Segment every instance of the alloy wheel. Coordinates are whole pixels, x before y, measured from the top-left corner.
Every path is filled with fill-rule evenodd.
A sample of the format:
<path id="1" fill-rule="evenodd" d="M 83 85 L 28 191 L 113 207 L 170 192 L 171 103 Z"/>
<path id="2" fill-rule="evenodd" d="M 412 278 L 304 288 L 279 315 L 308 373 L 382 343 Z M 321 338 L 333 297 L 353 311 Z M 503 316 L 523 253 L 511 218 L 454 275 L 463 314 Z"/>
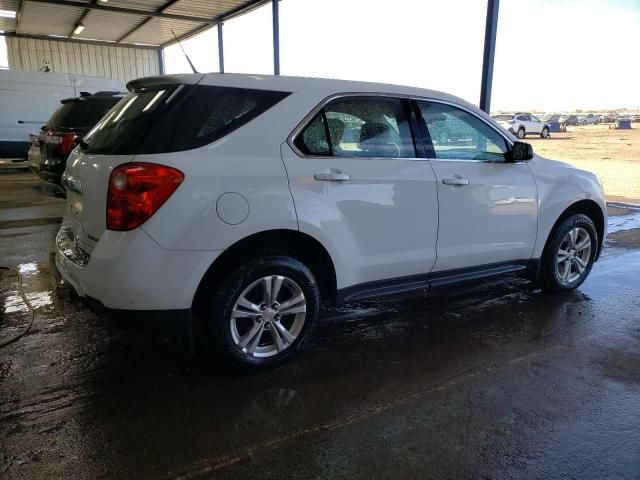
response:
<path id="1" fill-rule="evenodd" d="M 260 358 L 271 357 L 288 349 L 300 335 L 306 319 L 306 299 L 300 286 L 290 278 L 278 275 L 269 275 L 256 280 L 243 290 L 237 299 L 231 312 L 230 327 L 233 340 L 238 348 L 244 353 L 253 357 Z"/>
<path id="2" fill-rule="evenodd" d="M 577 227 L 570 230 L 566 235 L 560 244 L 556 257 L 556 271 L 558 278 L 562 284 L 567 285 L 572 284 L 578 280 L 585 274 L 591 258 L 592 241 L 590 236 L 586 229 L 581 227 Z"/>

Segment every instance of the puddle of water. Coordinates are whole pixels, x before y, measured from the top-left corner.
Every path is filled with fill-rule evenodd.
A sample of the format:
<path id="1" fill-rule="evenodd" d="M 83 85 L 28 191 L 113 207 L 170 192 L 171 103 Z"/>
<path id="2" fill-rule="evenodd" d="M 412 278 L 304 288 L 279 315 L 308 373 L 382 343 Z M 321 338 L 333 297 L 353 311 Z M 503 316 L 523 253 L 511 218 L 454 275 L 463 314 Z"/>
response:
<path id="1" fill-rule="evenodd" d="M 7 295 L 5 301 L 4 310 L 5 314 L 18 312 L 22 311 L 26 312 L 27 308 L 21 296 L 17 294 Z M 52 299 L 51 292 L 36 292 L 34 293 L 27 293 L 26 295 L 34 310 L 52 304 Z"/>
<path id="2" fill-rule="evenodd" d="M 623 215 L 610 216 L 608 220 L 608 233 L 612 233 L 622 231 L 640 228 L 640 206 L 621 204 L 609 202 L 608 205 L 615 207 L 624 208 L 630 210 L 631 213 Z"/>

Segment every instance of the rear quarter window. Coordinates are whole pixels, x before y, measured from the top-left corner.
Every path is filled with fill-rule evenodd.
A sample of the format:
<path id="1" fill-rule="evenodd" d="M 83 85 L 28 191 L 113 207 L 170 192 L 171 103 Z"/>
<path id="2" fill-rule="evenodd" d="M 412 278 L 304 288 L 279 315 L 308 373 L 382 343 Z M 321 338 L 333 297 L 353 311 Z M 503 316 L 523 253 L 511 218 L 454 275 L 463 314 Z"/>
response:
<path id="1" fill-rule="evenodd" d="M 184 151 L 207 145 L 241 127 L 266 111 L 291 93 L 286 92 L 210 86 L 163 85 L 128 94 L 85 138 L 88 153 L 101 154 L 151 154 Z"/>

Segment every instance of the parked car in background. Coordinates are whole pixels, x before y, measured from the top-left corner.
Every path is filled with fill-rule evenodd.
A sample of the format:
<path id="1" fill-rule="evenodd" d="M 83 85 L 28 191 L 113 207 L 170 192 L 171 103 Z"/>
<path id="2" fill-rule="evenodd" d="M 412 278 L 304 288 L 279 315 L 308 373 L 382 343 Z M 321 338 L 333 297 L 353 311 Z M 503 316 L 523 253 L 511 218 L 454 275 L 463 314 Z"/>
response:
<path id="1" fill-rule="evenodd" d="M 55 195 L 66 195 L 60 179 L 65 169 L 68 154 L 76 147 L 76 142 L 89 132 L 98 122 L 125 95 L 118 92 L 98 92 L 93 95 L 83 95 L 79 97 L 62 100 L 60 105 L 43 128 L 39 136 L 40 153 L 39 157 L 40 163 L 38 173 L 44 190 Z"/>
<path id="2" fill-rule="evenodd" d="M 534 154 L 531 145 L 516 140 L 487 114 L 455 96 L 424 89 L 372 83 L 262 75 L 194 74 L 137 79 L 128 84 L 130 92 L 69 156 L 64 180 L 68 185 L 67 208 L 56 241 L 56 265 L 66 282 L 95 309 L 127 319 L 176 318 L 214 360 L 244 371 L 264 370 L 285 363 L 310 342 L 322 300 L 339 304 L 438 286 L 448 286 L 492 275 L 522 272 L 549 291 L 570 291 L 583 283 L 600 253 L 606 232 L 607 214 L 602 186 L 594 174 Z"/>
<path id="3" fill-rule="evenodd" d="M 593 114 L 589 114 L 584 117 L 583 122 L 584 125 L 592 125 L 599 124 L 601 120 L 599 115 Z"/>
<path id="4" fill-rule="evenodd" d="M 62 99 L 79 96 L 83 92 L 93 93 L 97 91 L 106 90 L 122 91 L 125 87 L 122 81 L 100 77 L 83 76 L 79 75 L 20 71 L 0 69 L 0 157 L 23 161 L 27 159 L 27 153 L 31 144 L 29 135 L 39 135 L 41 126 L 45 124 Z"/>
<path id="5" fill-rule="evenodd" d="M 494 115 L 494 118 L 506 129 L 521 139 L 525 137 L 528 134 L 537 134 L 546 139 L 549 135 L 550 128 L 548 123 L 541 121 L 539 118 L 532 114 L 524 112 L 517 112 L 519 113 Z"/>
<path id="6" fill-rule="evenodd" d="M 640 122 L 640 115 L 636 114 L 631 116 L 631 120 L 634 122 Z"/>
<path id="7" fill-rule="evenodd" d="M 616 114 L 608 113 L 603 116 L 602 122 L 605 123 L 615 123 L 618 117 L 618 115 Z"/>
<path id="8" fill-rule="evenodd" d="M 565 120 L 561 120 L 567 125 L 572 126 L 576 126 L 581 124 L 581 122 L 577 115 L 566 115 L 564 119 Z"/>

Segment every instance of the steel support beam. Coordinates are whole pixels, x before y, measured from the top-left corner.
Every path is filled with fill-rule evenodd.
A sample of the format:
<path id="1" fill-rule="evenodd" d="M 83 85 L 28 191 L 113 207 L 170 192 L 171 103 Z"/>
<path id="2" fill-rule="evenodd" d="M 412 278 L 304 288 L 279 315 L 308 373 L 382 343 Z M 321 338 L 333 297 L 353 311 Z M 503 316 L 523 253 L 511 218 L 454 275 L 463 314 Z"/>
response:
<path id="1" fill-rule="evenodd" d="M 217 25 L 218 52 L 219 68 L 219 73 L 224 73 L 224 56 L 223 33 L 223 24 L 222 22 Z"/>
<path id="2" fill-rule="evenodd" d="M 175 20 L 187 21 L 212 25 L 217 24 L 219 20 L 205 17 L 164 13 L 160 12 L 114 6 L 102 3 L 90 4 L 85 3 L 75 0 L 29 0 L 29 1 L 48 4 L 74 7 L 92 10 L 99 10 L 125 14 L 136 15 L 144 17 L 154 17 Z"/>
<path id="3" fill-rule="evenodd" d="M 84 21 L 88 15 L 90 11 L 89 9 L 85 8 L 85 9 L 76 22 L 67 36 L 68 38 L 72 38 L 73 34 L 74 35 L 73 31 L 75 30 L 76 26 Z M 91 0 L 93 4 L 97 3 L 97 0 Z"/>
<path id="4" fill-rule="evenodd" d="M 495 51 L 497 28 L 499 5 L 500 0 L 487 0 L 487 14 L 486 19 L 483 63 L 481 83 L 480 102 L 479 107 L 488 114 L 490 114 L 490 110 L 492 86 Z"/>
<path id="5" fill-rule="evenodd" d="M 161 46 L 134 45 L 132 44 L 118 44 L 114 42 L 91 40 L 81 40 L 73 38 L 69 38 L 63 37 L 63 38 L 44 35 L 30 34 L 21 34 L 10 32 L 0 32 L 0 36 L 19 38 L 43 40 L 57 42 L 98 45 L 114 47 L 140 49 L 157 51 Z"/>
<path id="6" fill-rule="evenodd" d="M 163 49 L 159 48 L 157 51 L 158 57 L 158 62 L 159 72 L 160 76 L 165 74 L 164 57 L 164 53 Z"/>
<path id="7" fill-rule="evenodd" d="M 24 10 L 26 2 L 26 0 L 22 0 L 17 14 L 16 25 L 15 33 L 21 33 L 21 26 L 24 14 Z"/>
<path id="8" fill-rule="evenodd" d="M 279 0 L 272 0 L 272 7 L 273 29 L 273 43 L 274 71 L 274 75 L 280 75 L 280 57 L 279 34 Z"/>
<path id="9" fill-rule="evenodd" d="M 250 0 L 245 4 L 215 19 L 215 23 L 223 22 L 250 12 L 270 2 L 272 0 Z M 180 42 L 197 35 L 212 27 L 208 24 L 201 26 L 195 28 L 177 37 Z M 165 48 L 176 43 L 177 42 L 173 39 L 161 45 L 162 48 Z"/>
<path id="10" fill-rule="evenodd" d="M 123 41 L 132 34 L 148 23 L 154 17 L 148 16 L 133 28 L 127 32 L 117 40 L 117 44 Z M 169 8 L 179 0 L 170 0 L 161 7 L 155 11 L 159 13 L 162 13 Z"/>

